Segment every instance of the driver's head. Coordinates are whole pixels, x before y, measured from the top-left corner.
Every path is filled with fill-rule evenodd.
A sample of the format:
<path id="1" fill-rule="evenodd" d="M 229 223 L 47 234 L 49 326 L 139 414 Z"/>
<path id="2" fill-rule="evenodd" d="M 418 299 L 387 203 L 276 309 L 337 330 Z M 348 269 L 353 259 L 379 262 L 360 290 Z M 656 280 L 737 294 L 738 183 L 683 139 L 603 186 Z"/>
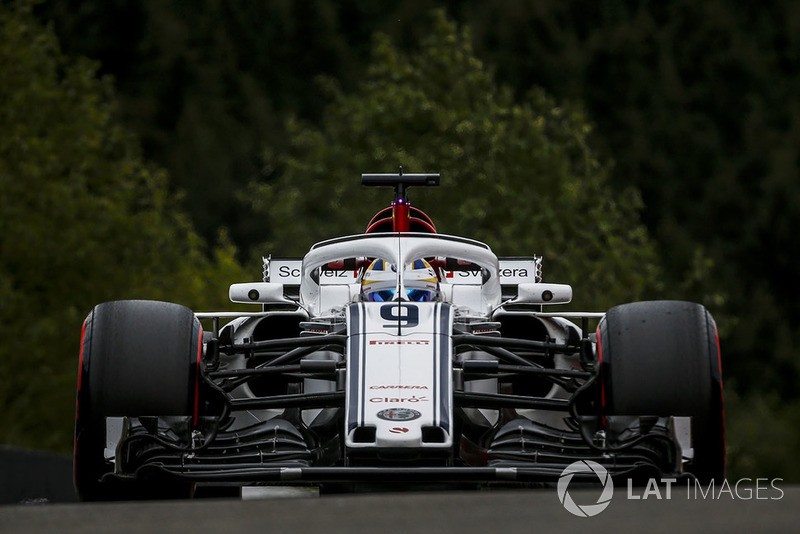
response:
<path id="1" fill-rule="evenodd" d="M 410 263 L 403 272 L 403 283 L 405 291 L 405 296 L 409 301 L 426 302 L 431 301 L 435 299 L 439 288 L 438 278 L 432 266 L 425 259 L 417 259 Z"/>
<path id="2" fill-rule="evenodd" d="M 397 294 L 397 285 L 396 267 L 382 259 L 375 259 L 365 271 L 362 281 L 361 293 L 364 300 L 375 302 L 383 302 L 395 300 L 407 300 L 421 302 L 433 301 L 438 293 L 438 279 L 434 270 L 426 260 L 418 259 L 408 264 L 403 271 L 403 284 L 404 292 L 398 299 Z"/>
<path id="3" fill-rule="evenodd" d="M 376 302 L 390 301 L 394 299 L 397 287 L 396 267 L 383 259 L 375 259 L 368 267 L 364 273 L 361 284 L 361 293 L 364 300 Z"/>

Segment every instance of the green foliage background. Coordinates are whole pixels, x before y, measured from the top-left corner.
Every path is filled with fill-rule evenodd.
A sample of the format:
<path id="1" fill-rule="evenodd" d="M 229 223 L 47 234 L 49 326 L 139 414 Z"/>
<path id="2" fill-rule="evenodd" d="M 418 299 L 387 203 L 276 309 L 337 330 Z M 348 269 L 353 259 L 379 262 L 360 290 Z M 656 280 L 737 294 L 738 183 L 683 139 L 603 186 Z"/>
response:
<path id="1" fill-rule="evenodd" d="M 487 242 L 501 255 L 544 255 L 548 280 L 575 280 L 579 305 L 600 309 L 655 293 L 659 269 L 653 247 L 637 216 L 640 204 L 634 191 L 614 192 L 608 185 L 607 172 L 587 143 L 590 127 L 577 109 L 559 107 L 543 91 L 535 89 L 521 99 L 515 99 L 510 89 L 496 85 L 489 70 L 474 56 L 467 32 L 460 33 L 437 11 L 432 32 L 422 40 L 419 52 L 403 55 L 383 34 L 377 37 L 369 68 L 358 90 L 345 94 L 333 81 L 327 80 L 332 101 L 325 109 L 318 126 L 290 121 L 291 146 L 271 159 L 282 170 L 278 178 L 249 188 L 257 211 L 264 213 L 270 228 L 280 228 L 261 249 L 303 255 L 309 242 L 363 230 L 378 206 L 385 204 L 391 193 L 385 190 L 364 190 L 358 177 L 363 169 L 395 170 L 399 164 L 408 170 L 443 170 L 442 187 L 433 190 L 413 189 L 408 192 L 412 203 L 423 207 L 436 223 L 440 232 L 468 236 Z"/>
<path id="2" fill-rule="evenodd" d="M 551 0 L 409 0 L 389 4 L 358 0 L 227 2 L 223 0 L 10 0 L 0 4 L 0 312 L 6 334 L 0 348 L 0 442 L 68 451 L 79 324 L 95 303 L 114 298 L 164 298 L 199 308 L 222 307 L 228 282 L 257 277 L 260 253 L 299 254 L 315 239 L 359 231 L 386 199 L 385 192 L 360 189 L 360 172 L 441 171 L 444 186 L 434 191 L 412 190 L 412 202 L 432 214 L 441 231 L 486 239 L 500 254 L 545 254 L 545 278 L 575 284 L 578 305 L 599 308 L 637 298 L 683 298 L 704 303 L 716 317 L 722 338 L 731 476 L 776 476 L 799 481 L 800 361 L 795 347 L 800 316 L 799 242 L 794 235 L 800 224 L 800 3 L 771 0 L 747 4 L 719 0 L 655 2 Z"/>
<path id="3" fill-rule="evenodd" d="M 110 80 L 96 77 L 96 65 L 87 59 L 69 60 L 61 54 L 54 33 L 44 30 L 25 6 L 0 7 L 0 237 L 0 319 L 5 333 L 0 351 L 0 442 L 56 450 L 69 449 L 81 321 L 96 303 L 123 298 L 169 299 L 201 309 L 222 304 L 218 284 L 245 276 L 234 258 L 235 248 L 223 234 L 211 257 L 168 189 L 166 172 L 143 160 L 133 136 L 114 120 L 115 105 Z"/>

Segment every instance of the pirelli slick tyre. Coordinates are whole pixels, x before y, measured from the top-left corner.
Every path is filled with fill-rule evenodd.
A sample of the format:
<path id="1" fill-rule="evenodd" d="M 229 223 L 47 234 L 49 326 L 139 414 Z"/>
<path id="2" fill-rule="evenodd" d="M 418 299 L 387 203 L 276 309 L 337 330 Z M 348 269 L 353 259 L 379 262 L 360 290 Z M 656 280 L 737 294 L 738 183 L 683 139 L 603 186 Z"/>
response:
<path id="1" fill-rule="evenodd" d="M 103 481 L 102 477 L 114 469 L 104 453 L 106 446 L 106 418 L 128 416 L 196 416 L 199 363 L 202 344 L 202 328 L 192 311 L 180 305 L 162 302 L 133 300 L 109 302 L 96 306 L 86 319 L 83 327 L 79 366 L 75 432 L 74 469 L 75 485 L 81 500 L 120 500 L 134 498 L 185 498 L 191 496 L 192 484 L 172 481 Z"/>
<path id="2" fill-rule="evenodd" d="M 716 325 L 710 314 L 702 305 L 679 301 L 648 301 L 621 305 L 610 309 L 598 326 L 598 354 L 601 366 L 602 402 L 605 416 L 622 415 L 691 416 L 693 460 L 684 467 L 702 481 L 721 481 L 725 474 L 725 437 L 720 353 Z"/>

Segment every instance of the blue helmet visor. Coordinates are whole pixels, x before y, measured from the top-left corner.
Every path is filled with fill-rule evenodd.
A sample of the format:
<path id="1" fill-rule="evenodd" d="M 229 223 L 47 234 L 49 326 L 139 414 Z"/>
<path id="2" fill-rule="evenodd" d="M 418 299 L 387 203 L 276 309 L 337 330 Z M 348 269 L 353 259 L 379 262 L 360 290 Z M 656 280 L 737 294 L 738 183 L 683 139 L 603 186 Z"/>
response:
<path id="1" fill-rule="evenodd" d="M 433 293 L 427 290 L 413 289 L 409 289 L 405 291 L 408 300 L 415 302 L 429 302 L 433 300 Z M 388 302 L 393 300 L 396 294 L 396 290 L 384 290 L 372 292 L 367 295 L 367 300 L 374 302 Z"/>
<path id="2" fill-rule="evenodd" d="M 374 302 L 388 302 L 392 300 L 395 295 L 396 291 L 393 289 L 389 290 L 384 290 L 372 292 L 367 295 L 368 300 Z"/>

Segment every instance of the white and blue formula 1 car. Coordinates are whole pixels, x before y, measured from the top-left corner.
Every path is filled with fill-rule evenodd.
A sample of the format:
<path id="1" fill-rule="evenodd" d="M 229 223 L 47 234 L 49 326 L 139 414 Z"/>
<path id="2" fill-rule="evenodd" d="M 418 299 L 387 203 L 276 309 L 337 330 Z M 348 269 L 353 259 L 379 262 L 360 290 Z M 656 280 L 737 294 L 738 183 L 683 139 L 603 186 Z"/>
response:
<path id="1" fill-rule="evenodd" d="M 652 477 L 694 476 L 703 481 L 722 480 L 726 467 L 719 344 L 715 323 L 703 305 L 679 301 L 649 301 L 619 305 L 603 313 L 551 312 L 552 306 L 571 301 L 571 286 L 541 282 L 540 258 L 498 258 L 485 243 L 437 233 L 431 219 L 407 202 L 408 187 L 438 185 L 438 174 L 399 174 L 362 175 L 363 185 L 394 187 L 395 201 L 371 220 L 365 233 L 317 243 L 302 259 L 265 258 L 263 281 L 230 286 L 231 301 L 260 305 L 260 312 L 195 313 L 182 305 L 150 301 L 114 301 L 95 306 L 84 323 L 79 369 L 75 434 L 75 483 L 82 500 L 180 497 L 237 494 L 244 485 L 309 485 L 332 491 L 382 487 L 474 487 L 555 482 L 566 467 L 577 460 L 594 460 L 614 477 L 644 480 Z"/>

